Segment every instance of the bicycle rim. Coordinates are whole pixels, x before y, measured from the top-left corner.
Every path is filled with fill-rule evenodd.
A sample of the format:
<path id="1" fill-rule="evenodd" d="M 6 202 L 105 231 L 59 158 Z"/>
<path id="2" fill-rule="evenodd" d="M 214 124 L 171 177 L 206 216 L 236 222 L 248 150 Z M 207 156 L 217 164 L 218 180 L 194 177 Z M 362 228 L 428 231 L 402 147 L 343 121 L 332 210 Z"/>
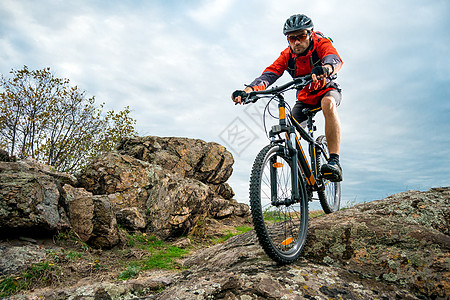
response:
<path id="1" fill-rule="evenodd" d="M 256 158 L 253 165 L 250 183 L 250 203 L 255 230 L 260 244 L 268 256 L 276 262 L 285 264 L 295 261 L 300 255 L 306 241 L 308 222 L 308 203 L 305 192 L 304 181 L 300 178 L 299 182 L 300 196 L 300 202 L 289 205 L 273 205 L 271 199 L 272 195 L 276 193 L 276 199 L 282 201 L 291 197 L 292 186 L 291 181 L 291 169 L 289 160 L 278 152 L 281 146 L 273 145 L 269 145 L 262 149 Z"/>
<path id="2" fill-rule="evenodd" d="M 328 180 L 322 178 L 323 190 L 319 191 L 318 194 L 321 205 L 325 213 L 329 214 L 338 211 L 340 207 L 341 189 L 340 182 L 332 182 Z M 320 154 L 317 158 L 317 163 L 319 171 L 322 165 L 327 163 L 328 150 L 326 138 L 322 135 L 317 138 L 316 142 L 322 145 L 322 147 L 326 153 L 323 153 L 321 150 L 317 149 L 316 153 Z"/>

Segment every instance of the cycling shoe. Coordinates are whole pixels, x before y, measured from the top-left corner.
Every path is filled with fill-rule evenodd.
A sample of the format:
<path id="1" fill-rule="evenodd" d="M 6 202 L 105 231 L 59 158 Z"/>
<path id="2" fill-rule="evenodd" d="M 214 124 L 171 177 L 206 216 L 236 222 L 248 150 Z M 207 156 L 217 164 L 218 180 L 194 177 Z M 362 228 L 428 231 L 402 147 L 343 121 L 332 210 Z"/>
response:
<path id="1" fill-rule="evenodd" d="M 343 178 L 342 173 L 342 169 L 338 161 L 331 159 L 330 160 L 327 164 L 322 165 L 321 170 L 322 177 L 333 182 L 338 182 L 342 181 Z"/>

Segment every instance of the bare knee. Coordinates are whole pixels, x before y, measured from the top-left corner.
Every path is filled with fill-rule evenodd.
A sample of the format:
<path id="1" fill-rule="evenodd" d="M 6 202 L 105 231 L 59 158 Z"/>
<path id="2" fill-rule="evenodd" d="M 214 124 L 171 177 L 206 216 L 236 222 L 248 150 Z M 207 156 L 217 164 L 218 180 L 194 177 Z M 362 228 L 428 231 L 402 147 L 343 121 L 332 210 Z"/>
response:
<path id="1" fill-rule="evenodd" d="M 321 107 L 325 115 L 332 113 L 336 113 L 336 102 L 334 98 L 330 96 L 325 96 L 321 101 Z"/>

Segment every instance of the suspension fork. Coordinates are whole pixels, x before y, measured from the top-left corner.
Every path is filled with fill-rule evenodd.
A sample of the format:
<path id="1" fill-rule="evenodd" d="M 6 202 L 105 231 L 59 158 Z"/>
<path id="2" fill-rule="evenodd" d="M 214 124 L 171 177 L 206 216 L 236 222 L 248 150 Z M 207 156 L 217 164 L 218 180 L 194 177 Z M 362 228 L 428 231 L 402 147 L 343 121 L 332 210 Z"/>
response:
<path id="1" fill-rule="evenodd" d="M 286 142 L 287 147 L 280 146 L 277 152 L 277 155 L 272 156 L 270 159 L 270 170 L 271 192 L 271 201 L 274 206 L 284 205 L 288 206 L 298 202 L 300 198 L 299 186 L 298 179 L 299 181 L 298 174 L 299 171 L 298 166 L 298 152 L 295 146 L 296 145 L 292 143 L 293 139 L 295 142 L 295 133 L 289 133 L 290 138 Z M 291 183 L 292 187 L 291 194 L 291 198 L 282 199 L 278 199 L 278 192 L 277 169 L 283 165 L 276 159 L 278 155 L 285 157 L 287 157 L 291 168 Z"/>
<path id="2" fill-rule="evenodd" d="M 299 200 L 298 173 L 298 153 L 295 142 L 296 142 L 295 129 L 293 126 L 288 126 L 287 128 L 284 96 L 281 93 L 278 97 L 280 101 L 278 106 L 279 108 L 279 119 L 280 125 L 286 127 L 289 137 L 287 141 L 286 141 L 288 148 L 289 153 L 286 154 L 290 157 L 291 163 L 291 181 L 292 187 L 291 198 L 286 205 L 289 205 L 295 203 Z"/>
<path id="3" fill-rule="evenodd" d="M 279 102 L 278 109 L 279 107 L 279 121 L 280 131 L 285 131 L 287 136 L 286 143 L 287 147 L 282 147 L 278 150 L 281 155 L 288 157 L 291 165 L 291 183 L 292 187 L 291 194 L 291 199 L 278 200 L 277 189 L 277 163 L 274 157 L 271 158 L 270 174 L 271 180 L 271 191 L 272 197 L 271 201 L 274 206 L 280 205 L 284 205 L 288 206 L 299 201 L 300 196 L 299 192 L 298 173 L 298 153 L 295 142 L 296 141 L 295 132 L 295 128 L 292 126 L 287 126 L 286 119 L 285 107 L 285 103 L 283 95 L 279 94 L 278 96 Z"/>
<path id="4" fill-rule="evenodd" d="M 290 138 L 288 142 L 289 151 L 291 156 L 291 177 L 292 191 L 291 204 L 298 202 L 298 201 L 300 197 L 299 192 L 298 163 L 298 152 L 296 148 L 295 141 L 296 141 L 295 130 L 292 126 L 291 128 L 295 131 L 290 133 Z"/>
<path id="5" fill-rule="evenodd" d="M 278 163 L 276 158 L 277 156 L 275 155 L 270 158 L 270 173 L 271 193 L 271 204 L 275 206 L 278 202 L 278 195 L 277 188 L 278 190 L 277 173 L 277 168 L 278 168 L 276 164 Z"/>

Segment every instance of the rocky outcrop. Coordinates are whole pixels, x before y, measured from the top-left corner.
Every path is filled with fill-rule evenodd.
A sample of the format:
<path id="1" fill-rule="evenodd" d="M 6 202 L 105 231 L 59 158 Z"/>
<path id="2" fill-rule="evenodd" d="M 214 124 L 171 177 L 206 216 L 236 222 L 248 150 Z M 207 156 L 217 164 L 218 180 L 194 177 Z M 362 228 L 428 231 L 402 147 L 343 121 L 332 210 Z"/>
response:
<path id="1" fill-rule="evenodd" d="M 135 231 L 142 231 L 147 227 L 147 223 L 146 218 L 144 212 L 136 207 L 127 207 L 129 208 L 124 208 L 116 212 L 116 216 L 117 222 L 123 226 L 126 229 L 132 232 Z"/>
<path id="2" fill-rule="evenodd" d="M 232 173 L 232 167 L 234 160 L 231 154 L 222 145 L 215 143 L 207 143 L 201 140 L 184 138 L 147 136 L 123 139 L 118 147 L 118 151 L 122 154 L 126 154 L 147 162 L 160 166 L 164 169 L 184 177 L 193 178 L 208 184 L 221 184 L 227 181 Z"/>
<path id="3" fill-rule="evenodd" d="M 184 264 L 190 269 L 177 276 L 177 282 L 159 295 L 157 299 L 205 299 L 209 298 L 242 299 L 246 297 L 250 299 L 330 299 L 443 299 L 450 294 L 450 239 L 448 230 L 450 219 L 450 188 L 437 188 L 424 192 L 411 191 L 394 195 L 383 200 L 358 205 L 352 208 L 311 220 L 308 232 L 308 242 L 304 250 L 303 259 L 290 266 L 277 266 L 264 255 L 253 232 L 238 236 L 221 245 L 209 248 L 188 259 Z"/>
<path id="4" fill-rule="evenodd" d="M 249 210 L 247 205 L 239 203 L 233 199 L 234 192 L 226 182 L 232 171 L 232 165 L 234 161 L 231 154 L 221 145 L 202 141 L 182 138 L 170 138 L 146 137 L 124 139 L 119 146 L 120 153 L 110 153 L 102 157 L 97 158 L 78 178 L 80 186 L 96 195 L 116 195 L 112 200 L 113 208 L 117 214 L 123 209 L 133 207 L 142 212 L 146 212 L 147 227 L 149 231 L 164 239 L 192 232 L 200 220 L 207 218 L 222 219 L 232 217 L 249 217 Z"/>
<path id="5" fill-rule="evenodd" d="M 57 172 L 52 172 L 43 168 L 37 168 L 37 164 L 32 161 L 24 161 L 22 162 L 0 162 L 0 236 L 12 236 L 20 233 L 33 231 L 37 234 L 49 234 L 49 233 L 70 228 L 70 223 L 68 218 L 64 209 L 64 195 L 60 179 L 63 178 L 70 181 L 70 176 L 63 176 Z"/>
<path id="6" fill-rule="evenodd" d="M 71 175 L 55 171 L 52 167 L 41 164 L 31 159 L 17 162 L 9 162 L 9 157 L 0 153 L 6 162 L 0 162 L 0 236 L 14 235 L 22 231 L 32 235 L 39 233 L 50 235 L 57 231 L 71 229 L 85 242 L 95 247 L 104 248 L 111 248 L 119 243 L 118 223 L 129 230 L 148 231 L 165 239 L 189 233 L 198 225 L 199 221 L 209 218 L 219 219 L 249 217 L 249 207 L 232 199 L 234 193 L 226 181 L 232 173 L 233 156 L 220 144 L 182 138 L 165 138 L 149 137 L 123 140 L 120 149 L 121 153 L 109 153 L 99 157 L 76 178 Z"/>
<path id="7" fill-rule="evenodd" d="M 450 221 L 450 188 L 434 188 L 425 192 L 410 191 L 394 195 L 385 199 L 363 204 L 310 220 L 309 237 L 302 258 L 290 265 L 280 266 L 269 259 L 262 250 L 253 231 L 230 238 L 227 242 L 204 249 L 187 258 L 184 263 L 185 270 L 178 273 L 155 271 L 135 279 L 118 283 L 104 282 L 66 289 L 36 291 L 32 296 L 48 299 L 100 297 L 107 299 L 318 299 L 447 299 L 450 292 L 449 238 L 448 225 Z"/>
<path id="8" fill-rule="evenodd" d="M 311 225 L 309 232 L 308 246 L 305 250 L 304 257 L 313 261 L 339 267 L 364 277 L 404 287 L 418 294 L 442 296 L 450 291 L 450 238 L 449 234 L 450 216 L 450 188 L 436 188 L 425 192 L 410 191 L 394 195 L 383 200 L 358 205 L 350 209 L 319 219 Z"/>
<path id="9" fill-rule="evenodd" d="M 173 284 L 157 296 L 157 299 L 312 299 L 417 299 L 414 294 L 404 288 L 360 277 L 359 275 L 334 266 L 316 262 L 303 258 L 291 265 L 285 266 L 277 265 L 266 256 L 258 244 L 257 239 L 253 232 L 249 232 L 231 239 L 224 244 L 211 247 L 188 259 L 184 265 L 190 269 L 175 276 Z"/>
<path id="10" fill-rule="evenodd" d="M 127 155 L 122 155 L 115 153 L 109 153 L 95 159 L 93 163 L 84 170 L 78 177 L 79 182 L 78 186 L 83 188 L 95 195 L 116 195 L 113 204 L 115 211 L 125 208 L 134 207 L 145 208 L 149 196 L 150 190 L 167 174 L 159 166 L 150 164 Z"/>
<path id="11" fill-rule="evenodd" d="M 389 299 L 446 299 L 450 293 L 450 188 L 433 188 L 425 192 L 410 191 L 394 195 L 385 199 L 363 204 L 311 220 L 306 245 L 301 259 L 292 265 L 284 266 L 277 265 L 264 254 L 253 231 L 231 238 L 227 242 L 198 251 L 184 260 L 184 268 L 181 272 L 150 271 L 135 279 L 123 282 L 102 282 L 102 275 L 96 283 L 90 278 L 72 288 L 37 290 L 19 299 L 35 298 L 56 299 L 66 298 L 125 299 L 147 298 L 152 299 Z M 23 235 L 20 246 L 0 241 L 0 275 L 17 273 L 26 266 L 46 259 L 47 250 L 27 237 L 37 234 L 50 236 L 58 231 L 70 229 L 83 241 L 97 248 L 107 249 L 119 244 L 122 235 L 117 223 L 125 228 L 152 232 L 163 238 L 175 237 L 193 231 L 200 222 L 208 225 L 248 216 L 248 207 L 233 199 L 233 191 L 225 182 L 231 173 L 232 157 L 224 148 L 217 144 L 185 139 L 148 137 L 124 140 L 120 147 L 120 153 L 110 153 L 99 158 L 77 178 L 54 170 L 33 160 L 0 162 L 0 238 Z M 189 240 L 177 243 L 189 246 Z"/>
<path id="12" fill-rule="evenodd" d="M 154 190 L 153 188 L 147 203 L 149 227 L 152 232 L 156 232 L 162 238 L 175 237 L 188 233 L 195 228 L 200 218 L 208 217 L 208 213 L 211 206 L 211 199 L 212 195 L 207 185 L 199 181 L 188 178 L 181 179 L 177 174 L 168 174 L 160 183 Z"/>

